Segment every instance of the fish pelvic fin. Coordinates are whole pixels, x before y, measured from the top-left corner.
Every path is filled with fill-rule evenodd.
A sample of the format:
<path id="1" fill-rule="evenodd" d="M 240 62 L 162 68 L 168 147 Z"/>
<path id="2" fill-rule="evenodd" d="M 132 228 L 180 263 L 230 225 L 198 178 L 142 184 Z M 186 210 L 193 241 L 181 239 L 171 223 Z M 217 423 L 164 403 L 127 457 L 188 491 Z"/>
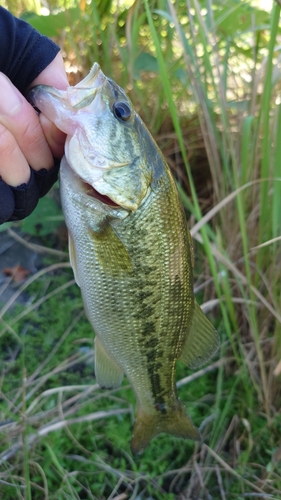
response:
<path id="1" fill-rule="evenodd" d="M 220 343 L 218 334 L 213 326 L 201 309 L 199 305 L 195 301 L 195 308 L 190 329 L 187 336 L 181 353 L 179 359 L 184 364 L 193 369 L 197 368 L 208 362 L 211 357 L 215 354 L 219 347 Z"/>
<path id="2" fill-rule="evenodd" d="M 199 431 L 193 424 L 184 407 L 180 400 L 176 400 L 176 404 L 167 409 L 157 410 L 151 414 L 147 413 L 140 408 L 138 408 L 131 442 L 131 450 L 134 455 L 142 453 L 154 437 L 159 434 L 165 432 L 175 437 L 193 440 L 200 441 L 201 437 Z"/>
<path id="3" fill-rule="evenodd" d="M 75 280 L 78 286 L 80 287 L 79 278 L 78 279 L 77 262 L 75 248 L 73 239 L 70 233 L 71 232 L 68 232 L 68 236 L 69 252 L 69 258 L 70 262 L 73 272 Z"/>
<path id="4" fill-rule="evenodd" d="M 97 382 L 101 388 L 111 389 L 119 387 L 121 385 L 123 378 L 123 370 L 117 365 L 115 361 L 111 356 L 106 350 L 99 339 L 96 335 L 95 340 L 95 373 Z"/>

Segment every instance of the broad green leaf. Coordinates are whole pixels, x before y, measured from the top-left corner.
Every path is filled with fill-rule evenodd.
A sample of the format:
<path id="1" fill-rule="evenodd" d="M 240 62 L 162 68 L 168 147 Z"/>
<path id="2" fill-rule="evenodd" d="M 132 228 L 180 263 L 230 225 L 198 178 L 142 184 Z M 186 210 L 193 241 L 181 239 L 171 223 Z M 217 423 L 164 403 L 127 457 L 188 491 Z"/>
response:
<path id="1" fill-rule="evenodd" d="M 51 14 L 46 16 L 33 14 L 25 14 L 22 18 L 26 21 L 38 31 L 43 35 L 50 37 L 55 37 L 64 29 L 73 25 L 81 16 L 81 12 L 79 8 L 75 7 L 55 14 Z"/>
<path id="2" fill-rule="evenodd" d="M 134 71 L 137 77 L 139 73 L 141 71 L 153 72 L 158 73 L 159 69 L 158 62 L 156 58 L 150 54 L 145 52 L 142 52 L 137 58 L 135 61 L 134 66 Z"/>

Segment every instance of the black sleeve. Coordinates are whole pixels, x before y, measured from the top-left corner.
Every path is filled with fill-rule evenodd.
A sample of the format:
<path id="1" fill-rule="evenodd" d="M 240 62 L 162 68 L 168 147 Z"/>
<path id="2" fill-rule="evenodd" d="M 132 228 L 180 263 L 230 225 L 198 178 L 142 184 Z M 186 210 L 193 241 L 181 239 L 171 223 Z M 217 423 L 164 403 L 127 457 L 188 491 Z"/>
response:
<path id="1" fill-rule="evenodd" d="M 30 167 L 30 179 L 28 183 L 25 183 L 15 187 L 10 186 L 4 182 L 0 175 L 0 225 L 8 221 L 12 221 L 24 219 L 33 212 L 40 198 L 44 196 L 50 189 L 58 177 L 60 161 L 59 159 L 54 159 L 54 167 L 50 170 L 43 169 L 36 171 Z"/>
<path id="2" fill-rule="evenodd" d="M 23 93 L 30 84 L 51 62 L 60 50 L 56 44 L 46 37 L 42 35 L 34 29 L 27 23 L 11 15 L 7 10 L 0 6 L 0 71 L 4 73 L 21 92 Z M 33 211 L 37 204 L 40 197 L 44 196 L 58 178 L 59 160 L 55 159 L 53 168 L 49 171 L 43 169 L 36 171 L 30 167 L 31 174 L 29 182 L 16 187 L 9 186 L 0 178 L 0 224 L 8 221 L 19 220 L 25 218 Z"/>
<path id="3" fill-rule="evenodd" d="M 28 86 L 51 62 L 59 51 L 59 47 L 52 41 L 35 30 L 26 22 L 16 18 L 5 9 L 0 6 L 0 71 L 4 73 L 21 92 L 23 93 Z"/>

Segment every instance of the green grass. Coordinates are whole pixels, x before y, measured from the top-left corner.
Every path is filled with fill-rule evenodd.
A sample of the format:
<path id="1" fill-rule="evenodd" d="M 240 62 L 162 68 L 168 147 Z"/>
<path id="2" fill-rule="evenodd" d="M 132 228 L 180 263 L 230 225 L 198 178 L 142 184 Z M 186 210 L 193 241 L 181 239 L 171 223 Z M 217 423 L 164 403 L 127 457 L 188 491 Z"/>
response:
<path id="1" fill-rule="evenodd" d="M 280 390 L 281 324 L 280 276 L 281 152 L 280 72 L 278 62 L 280 55 L 280 6 L 275 2 L 270 13 L 260 10 L 251 2 L 198 0 L 145 2 L 122 2 L 117 12 L 115 2 L 71 3 L 65 16 L 64 8 L 57 18 L 55 11 L 42 22 L 39 9 L 30 21 L 49 35 L 52 29 L 65 27 L 64 48 L 71 81 L 76 83 L 97 59 L 105 72 L 125 88 L 164 152 L 177 180 L 194 239 L 196 259 L 195 289 L 221 336 L 221 348 L 217 357 L 196 374 L 177 364 L 180 397 L 203 434 L 203 445 L 180 441 L 166 435 L 155 438 L 141 458 L 132 459 L 129 448 L 135 404 L 134 395 L 125 380 L 120 390 L 102 391 L 95 385 L 93 359 L 93 333 L 84 316 L 79 290 L 67 265 L 61 263 L 59 253 L 46 262 L 49 271 L 38 273 L 26 288 L 31 298 L 29 306 L 5 309 L 0 330 L 2 370 L 0 412 L 0 490 L 4 499 L 80 499 L 149 498 L 158 499 L 211 498 L 215 499 L 281 498 L 281 394 Z M 28 233 L 35 232 L 42 215 L 40 209 L 24 226 Z M 60 217 L 56 209 L 52 207 L 52 232 Z M 46 219 L 41 228 L 42 245 L 50 222 Z M 79 9 L 79 26 L 74 14 Z"/>
<path id="2" fill-rule="evenodd" d="M 49 492 L 47 498 L 54 498 L 57 491 L 75 498 L 87 488 L 97 498 L 108 497 L 122 476 L 119 488 L 130 491 L 131 482 L 136 491 L 154 491 L 155 498 L 162 498 L 164 492 L 165 475 L 190 459 L 194 445 L 188 442 L 184 444 L 170 437 L 162 436 L 153 442 L 142 458 L 133 461 L 129 449 L 134 409 L 134 396 L 126 380 L 119 391 L 102 391 L 95 385 L 93 358 L 93 336 L 91 328 L 84 316 L 79 291 L 74 284 L 69 270 L 57 266 L 57 270 L 42 274 L 28 288 L 30 295 L 36 300 L 48 286 L 49 298 L 42 302 L 39 309 L 22 316 L 26 310 L 19 306 L 5 319 L 14 331 L 13 339 L 8 329 L 1 332 L 1 352 L 3 372 L 1 388 L 2 398 L 0 410 L 4 425 L 0 437 L 1 447 L 0 464 L 6 480 L 11 486 L 1 484 L 1 490 L 6 499 L 13 496 L 15 484 L 22 485 L 23 479 L 32 491 L 32 498 L 42 498 L 42 488 Z M 186 403 L 197 426 L 211 414 L 215 397 L 211 395 L 214 379 L 212 375 L 203 375 L 196 381 L 180 388 L 181 399 Z M 20 470 L 23 463 L 25 466 L 21 480 L 15 473 L 15 468 Z M 187 373 L 183 366 L 178 366 L 178 379 Z M 58 305 L 56 292 L 59 288 L 63 311 Z M 93 482 L 86 479 L 94 473 Z M 62 289 L 62 283 L 70 285 Z"/>

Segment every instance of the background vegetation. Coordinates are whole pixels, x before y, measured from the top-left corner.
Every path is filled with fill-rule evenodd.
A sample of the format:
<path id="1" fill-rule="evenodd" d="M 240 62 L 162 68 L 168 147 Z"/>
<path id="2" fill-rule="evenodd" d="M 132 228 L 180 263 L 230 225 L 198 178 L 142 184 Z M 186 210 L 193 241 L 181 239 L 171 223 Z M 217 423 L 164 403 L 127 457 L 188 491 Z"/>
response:
<path id="1" fill-rule="evenodd" d="M 178 365 L 179 394 L 203 436 L 203 444 L 180 441 L 166 435 L 156 437 L 140 459 L 132 459 L 129 448 L 134 410 L 134 396 L 126 381 L 119 391 L 102 391 L 95 385 L 93 359 L 93 333 L 84 316 L 79 290 L 74 283 L 66 254 L 65 232 L 55 190 L 41 202 L 37 210 L 21 225 L 4 225 L 3 230 L 16 239 L 20 226 L 23 243 L 30 251 L 43 252 L 44 258 L 39 270 L 14 287 L 14 294 L 1 310 L 0 491 L 3 499 L 187 499 L 204 499 L 281 498 L 281 302 L 280 285 L 281 263 L 281 206 L 280 7 L 278 3 L 234 0 L 135 0 L 56 1 L 24 0 L 6 0 L 6 6 L 43 33 L 54 38 L 62 48 L 71 84 L 79 82 L 95 61 L 125 89 L 162 149 L 176 177 L 195 243 L 196 261 L 195 289 L 198 299 L 218 329 L 222 340 L 219 354 L 207 367 L 193 373 Z M 39 237 L 40 248 L 29 241 L 30 235 Z M 15 304 L 17 297 L 23 297 L 23 304 Z"/>

